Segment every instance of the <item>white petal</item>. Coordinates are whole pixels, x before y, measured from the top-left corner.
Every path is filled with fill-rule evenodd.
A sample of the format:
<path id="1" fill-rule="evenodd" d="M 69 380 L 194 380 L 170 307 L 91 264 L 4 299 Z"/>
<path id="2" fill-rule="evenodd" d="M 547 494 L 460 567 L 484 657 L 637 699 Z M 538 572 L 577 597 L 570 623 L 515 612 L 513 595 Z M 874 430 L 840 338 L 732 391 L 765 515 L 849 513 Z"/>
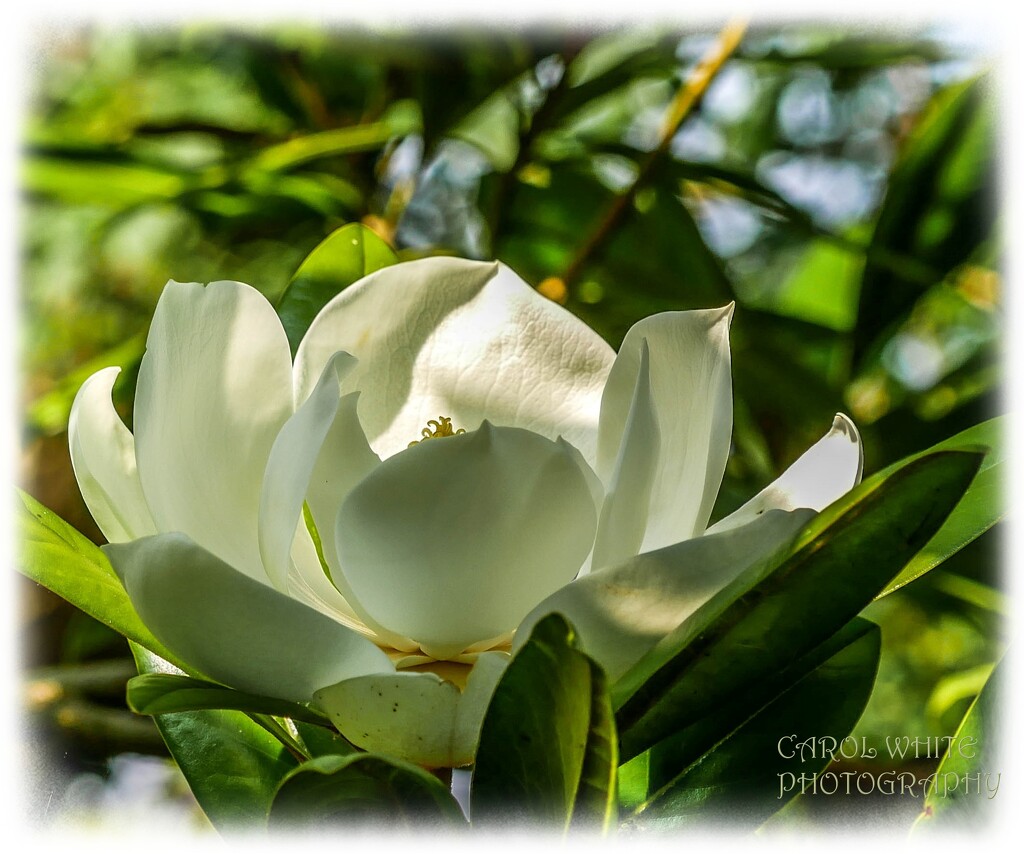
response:
<path id="1" fill-rule="evenodd" d="M 110 366 L 90 376 L 78 391 L 71 409 L 68 430 L 71 461 L 82 495 L 94 519 L 109 542 L 122 542 L 156 533 L 156 529 L 140 484 L 136 463 L 134 438 L 119 417 L 112 404 L 111 391 L 120 368 Z"/>
<path id="2" fill-rule="evenodd" d="M 509 659 L 507 653 L 489 652 L 480 655 L 470 673 L 464 690 L 430 672 L 401 672 L 391 675 L 376 675 L 352 679 L 322 689 L 314 695 L 315 702 L 328 714 L 339 731 L 354 744 L 367 750 L 391 755 L 427 767 L 459 767 L 473 761 L 486 708 Z"/>
<path id="3" fill-rule="evenodd" d="M 837 414 L 828 433 L 792 464 L 781 476 L 741 507 L 708 529 L 708 533 L 715 533 L 743 525 L 770 509 L 782 509 L 809 508 L 819 512 L 860 483 L 863 467 L 863 451 L 859 434 L 853 422 L 843 414 Z"/>
<path id="4" fill-rule="evenodd" d="M 389 266 L 348 287 L 330 302 L 313 321 L 296 354 L 296 388 L 299 402 L 309 394 L 329 356 L 342 348 L 360 360 L 342 388 L 362 391 L 359 414 L 374 450 L 384 459 L 404 449 L 433 418 L 449 416 L 455 426 L 474 431 L 485 418 L 495 424 L 522 427 L 553 439 L 561 434 L 593 464 L 601 393 L 615 354 L 602 339 L 571 314 L 538 294 L 503 265 L 436 257 Z"/>
<path id="5" fill-rule="evenodd" d="M 660 432 L 651 389 L 649 365 L 649 349 L 645 339 L 641 343 L 639 369 L 618 455 L 602 509 L 592 563 L 594 569 L 620 562 L 639 553 L 646 530 L 660 449 Z"/>
<path id="6" fill-rule="evenodd" d="M 732 416 L 730 357 L 728 334 L 733 305 L 721 309 L 663 313 L 640 320 L 628 331 L 608 379 L 602 402 L 597 471 L 607 485 L 611 481 L 622 441 L 640 366 L 641 342 L 646 339 L 650 349 L 650 381 L 660 437 L 660 447 L 650 501 L 650 511 L 641 549 L 648 552 L 700 534 L 705 528 L 720 487 L 731 442 Z"/>
<path id="7" fill-rule="evenodd" d="M 591 548 L 597 518 L 588 485 L 570 446 L 515 428 L 493 427 L 486 422 L 474 433 L 426 441 L 384 461 L 348 495 L 337 520 L 337 545 L 342 570 L 361 605 L 388 629 L 418 641 L 426 653 L 442 659 L 458 653 L 475 643 L 510 631 L 538 601 L 573 579 Z"/>
<path id="8" fill-rule="evenodd" d="M 182 532 L 229 564 L 259 580 L 265 580 L 258 544 L 258 518 L 261 483 L 273 441 L 291 413 L 291 365 L 287 337 L 269 301 L 249 286 L 234 282 L 215 282 L 207 286 L 170 282 L 162 293 L 153 320 L 139 374 L 134 423 L 140 480 L 158 530 Z"/>
<path id="9" fill-rule="evenodd" d="M 259 545 L 265 571 L 276 589 L 286 591 L 292 545 L 314 468 L 323 448 L 328 431 L 334 422 L 340 399 L 339 385 L 343 376 L 353 368 L 356 360 L 347 353 L 339 352 L 330 359 L 312 393 L 284 425 L 273 443 L 262 484 L 259 517 Z M 352 467 L 362 469 L 362 458 L 357 456 L 350 467 L 346 459 L 337 460 L 337 468 L 343 472 Z M 324 476 L 318 470 L 315 477 L 319 481 Z M 363 472 L 359 471 L 354 474 L 356 482 Z M 334 505 L 333 517 L 341 503 Z"/>
<path id="10" fill-rule="evenodd" d="M 283 427 L 274 443 L 263 482 L 260 513 L 260 549 L 267 574 L 278 589 L 286 591 L 297 585 L 309 592 L 320 591 L 318 598 L 326 603 L 336 599 L 324 590 L 323 567 L 308 560 L 308 551 L 299 562 L 293 562 L 294 543 L 304 501 L 308 504 L 321 540 L 321 551 L 331 570 L 331 579 L 346 604 L 341 612 L 346 618 L 355 615 L 387 643 L 401 649 L 414 648 L 410 641 L 383 628 L 361 607 L 338 567 L 334 523 L 343 499 L 380 461 L 369 447 L 356 414 L 358 391 L 341 397 L 338 384 L 354 367 L 355 359 L 341 351 L 331 357 L 311 395 Z"/>
<path id="11" fill-rule="evenodd" d="M 612 681 L 616 679 L 666 635 L 748 567 L 790 540 L 813 515 L 811 511 L 769 511 L 749 524 L 724 533 L 700 537 L 640 555 L 624 563 L 580 578 L 552 595 L 531 612 L 518 628 L 513 649 L 518 649 L 526 641 L 533 625 L 546 615 L 557 611 L 567 617 L 579 634 L 582 648 L 602 665 Z"/>
<path id="12" fill-rule="evenodd" d="M 326 684 L 371 673 L 394 671 L 388 656 L 368 639 L 268 586 L 243 575 L 184 536 L 175 532 L 104 547 L 142 621 L 168 648 L 204 674 L 237 689 L 297 701 L 310 701 L 315 690 Z"/>
<path id="13" fill-rule="evenodd" d="M 343 623 L 371 637 L 373 633 L 362 623 L 344 597 L 333 585 L 324 570 L 310 534 L 305 525 L 299 525 L 291 551 L 292 566 L 288 579 L 288 595 Z"/>

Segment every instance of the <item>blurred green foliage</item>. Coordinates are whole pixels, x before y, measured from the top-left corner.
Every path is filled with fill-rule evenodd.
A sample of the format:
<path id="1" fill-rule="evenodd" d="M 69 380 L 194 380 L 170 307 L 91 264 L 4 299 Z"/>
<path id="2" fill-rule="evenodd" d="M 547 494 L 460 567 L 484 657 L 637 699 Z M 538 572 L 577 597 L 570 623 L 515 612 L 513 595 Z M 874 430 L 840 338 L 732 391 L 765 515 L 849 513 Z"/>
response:
<path id="1" fill-rule="evenodd" d="M 24 132 L 22 245 L 22 480 L 31 494 L 97 539 L 72 477 L 64 437 L 71 402 L 84 377 L 105 364 L 124 368 L 114 395 L 129 427 L 134 379 L 153 308 L 166 280 L 242 279 L 277 301 L 309 250 L 343 223 L 362 221 L 405 258 L 438 251 L 501 260 L 617 345 L 632 322 L 655 311 L 738 303 L 732 333 L 735 407 L 734 445 L 715 518 L 726 514 L 775 476 L 846 410 L 862 429 L 869 473 L 999 413 L 999 338 L 1004 320 L 994 178 L 994 114 L 985 59 L 940 27 L 897 35 L 814 25 L 750 28 L 680 125 L 664 137 L 666 116 L 715 40 L 715 33 L 653 27 L 589 34 L 578 30 L 402 32 L 286 25 L 231 31 L 199 24 L 160 29 L 82 27 L 38 43 Z M 865 733 L 950 734 L 1002 648 L 996 527 L 938 571 L 872 606 L 866 614 L 883 625 L 883 656 L 878 686 L 860 726 Z M 122 641 L 32 590 L 25 620 L 34 645 L 28 661 L 46 665 L 127 654 Z M 125 748 L 114 732 L 89 755 L 102 758 Z"/>

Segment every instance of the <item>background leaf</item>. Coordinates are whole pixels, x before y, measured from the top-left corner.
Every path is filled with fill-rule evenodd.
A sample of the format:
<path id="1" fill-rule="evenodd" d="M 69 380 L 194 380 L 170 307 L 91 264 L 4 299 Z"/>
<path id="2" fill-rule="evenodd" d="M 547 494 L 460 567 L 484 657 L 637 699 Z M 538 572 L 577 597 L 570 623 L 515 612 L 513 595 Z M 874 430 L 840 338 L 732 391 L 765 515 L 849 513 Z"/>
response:
<path id="1" fill-rule="evenodd" d="M 914 827 L 915 833 L 924 831 L 926 836 L 935 831 L 986 827 L 993 808 L 991 803 L 1001 783 L 1007 755 L 1002 749 L 1006 744 L 1004 693 L 1005 659 L 994 670 L 962 720 L 925 796 L 924 809 Z"/>
<path id="2" fill-rule="evenodd" d="M 908 312 L 927 285 L 934 284 L 955 266 L 967 260 L 987 238 L 992 228 L 993 209 L 990 198 L 995 184 L 988 149 L 992 146 L 993 124 L 985 77 L 978 77 L 941 91 L 932 103 L 904 149 L 890 179 L 888 191 L 875 228 L 861 282 L 857 329 L 854 335 L 854 359 L 862 360 L 882 333 Z M 934 272 L 932 278 L 900 273 L 872 261 L 872 254 L 890 253 L 911 259 Z"/>

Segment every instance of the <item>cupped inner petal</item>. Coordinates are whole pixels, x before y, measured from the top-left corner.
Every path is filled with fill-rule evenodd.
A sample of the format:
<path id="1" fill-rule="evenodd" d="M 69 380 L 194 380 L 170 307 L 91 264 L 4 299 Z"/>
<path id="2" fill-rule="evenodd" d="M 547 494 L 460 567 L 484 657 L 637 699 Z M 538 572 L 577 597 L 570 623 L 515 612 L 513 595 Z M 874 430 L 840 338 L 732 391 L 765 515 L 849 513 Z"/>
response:
<path id="1" fill-rule="evenodd" d="M 229 564 L 259 580 L 266 581 L 258 546 L 258 521 L 261 483 L 274 439 L 291 413 L 291 358 L 286 335 L 270 303 L 258 291 L 237 282 L 215 282 L 204 288 L 200 284 L 169 282 L 158 302 L 139 373 L 134 420 L 139 476 L 158 531 L 180 531 Z"/>
<path id="2" fill-rule="evenodd" d="M 324 685 L 370 673 L 393 672 L 393 665 L 387 655 L 367 638 L 265 584 L 243 575 L 184 535 L 176 532 L 103 547 L 140 617 L 155 636 L 182 659 L 202 673 L 237 689 L 302 702 L 311 700 L 314 691 Z"/>
<path id="3" fill-rule="evenodd" d="M 505 653 L 488 652 L 480 655 L 469 672 L 468 679 L 462 674 L 453 679 L 448 670 L 430 665 L 441 672 L 407 672 L 360 677 L 323 688 L 314 695 L 315 703 L 328 713 L 338 730 L 354 744 L 367 750 L 388 754 L 427 767 L 459 767 L 473 762 L 485 710 L 510 657 Z"/>
<path id="4" fill-rule="evenodd" d="M 597 471 L 607 485 L 615 473 L 628 422 L 641 363 L 641 346 L 645 338 L 649 348 L 650 384 L 660 442 L 641 551 L 651 551 L 703 533 L 723 477 L 730 447 L 732 426 L 731 365 L 728 335 L 733 305 L 720 309 L 661 313 L 637 322 L 627 333 L 608 379 L 602 400 Z"/>
<path id="5" fill-rule="evenodd" d="M 474 433 L 426 441 L 384 461 L 348 495 L 337 518 L 336 541 L 341 569 L 360 604 L 390 630 L 416 640 L 428 655 L 443 659 L 459 653 L 475 643 L 507 633 L 538 602 L 573 578 L 589 552 L 597 523 L 591 491 L 570 446 L 521 429 L 494 427 L 486 422 Z"/>
<path id="6" fill-rule="evenodd" d="M 72 406 L 68 427 L 70 454 L 74 472 L 84 499 L 94 519 L 109 542 L 123 542 L 156 533 L 156 528 L 142 489 L 137 470 L 134 439 L 113 407 L 111 392 L 120 368 L 110 367 L 101 370 L 87 379 L 78 392 Z"/>
<path id="7" fill-rule="evenodd" d="M 359 413 L 373 449 L 384 459 L 404 449 L 430 420 L 447 415 L 456 427 L 474 431 L 482 422 L 521 427 L 553 439 L 560 435 L 579 449 L 593 466 L 601 395 L 615 353 L 597 334 L 561 307 L 539 295 L 505 266 L 450 258 L 430 258 L 386 267 L 344 290 L 325 307 L 311 325 L 296 354 L 296 389 L 299 402 L 310 393 L 328 356 L 340 347 L 357 356 L 360 364 L 345 381 L 344 391 L 362 390 Z"/>
<path id="8" fill-rule="evenodd" d="M 863 468 L 863 450 L 858 430 L 848 417 L 840 413 L 835 416 L 830 431 L 802 455 L 776 480 L 738 509 L 709 528 L 707 533 L 716 533 L 743 525 L 769 510 L 804 508 L 820 511 L 842 496 L 860 482 Z"/>
<path id="9" fill-rule="evenodd" d="M 611 680 L 615 680 L 663 638 L 747 568 L 762 560 L 789 541 L 815 514 L 807 510 L 788 512 L 776 510 L 765 513 L 748 524 L 720 534 L 703 536 L 637 556 L 614 567 L 592 573 L 569 584 L 541 603 L 525 618 L 515 637 L 514 650 L 529 638 L 530 629 L 547 614 L 558 612 L 567 617 L 578 633 L 582 648 L 602 665 Z"/>

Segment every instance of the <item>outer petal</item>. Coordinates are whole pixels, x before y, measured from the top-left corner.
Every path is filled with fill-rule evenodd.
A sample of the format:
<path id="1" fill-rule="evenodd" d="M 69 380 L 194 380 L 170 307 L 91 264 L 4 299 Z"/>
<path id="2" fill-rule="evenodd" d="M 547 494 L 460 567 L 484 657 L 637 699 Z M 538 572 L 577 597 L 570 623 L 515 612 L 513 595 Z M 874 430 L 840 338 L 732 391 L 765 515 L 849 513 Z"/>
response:
<path id="1" fill-rule="evenodd" d="M 200 545 L 244 573 L 261 580 L 265 579 L 258 547 L 258 519 L 261 482 L 273 441 L 291 412 L 291 367 L 287 337 L 270 304 L 256 290 L 237 282 L 215 282 L 207 286 L 169 282 L 161 296 L 153 320 L 139 374 L 135 411 L 136 442 L 140 479 L 158 530 L 184 532 Z"/>
<path id="2" fill-rule="evenodd" d="M 311 325 L 296 354 L 296 394 L 299 402 L 309 395 L 328 357 L 340 348 L 358 357 L 359 365 L 345 381 L 344 391 L 362 390 L 359 414 L 373 448 L 383 459 L 407 447 L 430 419 L 448 415 L 456 426 L 474 431 L 486 418 L 496 424 L 523 427 L 553 439 L 560 435 L 580 449 L 593 465 L 601 393 L 615 354 L 599 336 L 568 312 L 538 294 L 503 265 L 436 257 L 386 267 L 344 290 L 325 307 Z"/>
<path id="3" fill-rule="evenodd" d="M 650 380 L 648 345 L 645 338 L 641 343 L 639 369 L 617 459 L 610 480 L 608 493 L 603 503 L 592 564 L 597 569 L 626 559 L 638 553 L 644 538 L 650 509 L 651 491 L 654 484 L 660 449 L 660 433 Z"/>
<path id="4" fill-rule="evenodd" d="M 317 687 L 370 673 L 394 671 L 388 656 L 368 639 L 272 588 L 244 576 L 180 533 L 159 535 L 104 548 L 143 622 L 167 647 L 208 676 L 238 689 L 296 701 L 309 701 Z"/>
<path id="5" fill-rule="evenodd" d="M 90 512 L 109 542 L 122 542 L 156 533 L 156 528 L 141 487 L 137 470 L 134 439 L 114 409 L 110 393 L 120 368 L 110 367 L 101 370 L 87 379 L 78 392 L 72 406 L 68 429 L 71 460 L 78 483 Z"/>
<path id="6" fill-rule="evenodd" d="M 782 509 L 809 508 L 819 512 L 860 483 L 863 467 L 863 450 L 859 434 L 853 422 L 843 414 L 837 414 L 829 432 L 799 458 L 775 481 L 738 509 L 708 529 L 708 533 L 716 533 L 744 525 L 770 509 Z"/>
<path id="7" fill-rule="evenodd" d="M 641 342 L 646 339 L 650 349 L 650 380 L 660 436 L 660 448 L 651 491 L 650 508 L 641 551 L 654 550 L 700 534 L 707 524 L 723 476 L 731 440 L 732 416 L 730 361 L 728 331 L 733 309 L 732 305 L 722 309 L 663 313 L 639 321 L 628 331 L 608 380 L 602 402 L 597 471 L 607 485 L 611 481 L 622 442 L 640 367 Z"/>
<path id="8" fill-rule="evenodd" d="M 490 652 L 479 655 L 463 690 L 431 672 L 401 672 L 391 675 L 377 675 L 351 679 L 322 689 L 314 694 L 314 701 L 329 714 L 336 727 L 353 743 L 367 750 L 384 753 L 428 767 L 458 767 L 473 762 L 484 714 L 509 658 L 508 653 Z"/>
<path id="9" fill-rule="evenodd" d="M 590 550 L 596 525 L 596 513 L 587 481 L 570 446 L 515 428 L 493 427 L 486 422 L 475 433 L 427 441 L 387 460 L 357 486 L 342 505 L 337 524 L 337 544 L 341 567 L 360 604 L 383 626 L 418 641 L 426 653 L 445 659 L 476 643 L 513 629 L 534 604 L 574 578 Z"/>
<path id="10" fill-rule="evenodd" d="M 570 620 L 578 632 L 583 649 L 603 666 L 614 681 L 659 641 L 744 570 L 788 541 L 815 514 L 804 511 L 770 511 L 747 525 L 728 532 L 691 539 L 663 549 L 638 556 L 618 566 L 590 574 L 561 589 L 536 607 L 524 620 L 517 631 L 514 649 L 526 641 L 533 625 L 548 613 L 560 612 Z"/>

